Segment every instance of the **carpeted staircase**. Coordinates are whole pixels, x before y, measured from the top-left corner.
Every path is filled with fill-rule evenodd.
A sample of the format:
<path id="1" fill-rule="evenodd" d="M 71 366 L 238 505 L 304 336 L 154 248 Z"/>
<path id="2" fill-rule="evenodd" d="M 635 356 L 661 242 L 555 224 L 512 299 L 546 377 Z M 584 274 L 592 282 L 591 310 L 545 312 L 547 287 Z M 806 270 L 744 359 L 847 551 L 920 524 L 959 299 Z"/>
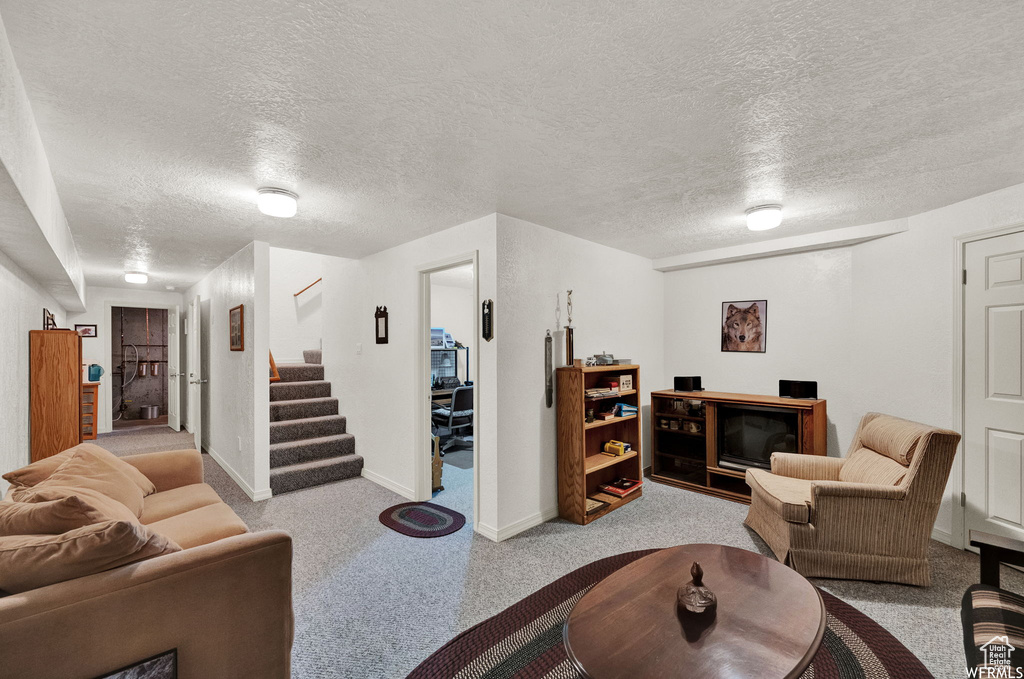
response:
<path id="1" fill-rule="evenodd" d="M 271 468 L 270 485 L 274 495 L 353 477 L 360 475 L 364 460 L 355 453 L 355 438 L 346 432 L 346 417 L 339 415 L 338 399 L 331 397 L 331 384 L 324 380 L 321 350 L 303 351 L 305 363 L 281 364 L 277 366 L 281 381 L 270 384 L 270 444 Z"/>

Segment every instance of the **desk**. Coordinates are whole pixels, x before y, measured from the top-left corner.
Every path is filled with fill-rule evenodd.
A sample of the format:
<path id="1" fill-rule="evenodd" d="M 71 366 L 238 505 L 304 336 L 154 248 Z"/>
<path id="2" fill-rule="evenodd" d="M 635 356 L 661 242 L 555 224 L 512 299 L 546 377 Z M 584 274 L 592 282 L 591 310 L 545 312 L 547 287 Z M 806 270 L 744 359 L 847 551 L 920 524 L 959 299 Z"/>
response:
<path id="1" fill-rule="evenodd" d="M 455 389 L 440 389 L 431 391 L 431 401 L 440 405 L 449 405 L 451 402 L 451 396 L 454 390 Z"/>

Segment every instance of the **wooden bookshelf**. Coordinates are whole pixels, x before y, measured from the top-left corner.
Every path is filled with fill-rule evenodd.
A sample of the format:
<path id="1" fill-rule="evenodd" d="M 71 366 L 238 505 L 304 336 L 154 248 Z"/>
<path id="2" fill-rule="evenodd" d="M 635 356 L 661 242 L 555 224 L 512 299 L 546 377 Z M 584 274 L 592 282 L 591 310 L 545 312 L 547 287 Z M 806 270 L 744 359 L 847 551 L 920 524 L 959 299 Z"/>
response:
<path id="1" fill-rule="evenodd" d="M 642 480 L 641 445 L 641 419 L 635 415 L 600 420 L 600 412 L 609 410 L 619 402 L 639 407 L 639 365 L 614 365 L 587 367 L 565 367 L 557 369 L 558 487 L 559 510 L 561 518 L 584 525 L 642 496 L 642 488 L 623 498 L 600 492 L 599 486 L 621 477 Z M 632 376 L 633 388 L 595 398 L 585 396 L 586 390 L 603 386 L 610 380 L 615 380 L 624 375 Z M 624 456 L 612 457 L 602 453 L 604 443 L 610 439 L 630 443 L 632 450 Z M 586 510 L 587 497 L 596 497 L 609 505 L 587 515 Z M 586 423 L 586 410 L 594 409 L 597 419 Z"/>
<path id="2" fill-rule="evenodd" d="M 750 493 L 745 481 L 745 470 L 720 466 L 718 456 L 718 406 L 734 404 L 771 407 L 796 412 L 798 419 L 797 453 L 826 455 L 826 401 L 816 399 L 808 400 L 716 392 L 690 392 L 652 391 L 651 413 L 653 453 L 650 477 L 654 481 L 738 502 L 750 504 Z"/>

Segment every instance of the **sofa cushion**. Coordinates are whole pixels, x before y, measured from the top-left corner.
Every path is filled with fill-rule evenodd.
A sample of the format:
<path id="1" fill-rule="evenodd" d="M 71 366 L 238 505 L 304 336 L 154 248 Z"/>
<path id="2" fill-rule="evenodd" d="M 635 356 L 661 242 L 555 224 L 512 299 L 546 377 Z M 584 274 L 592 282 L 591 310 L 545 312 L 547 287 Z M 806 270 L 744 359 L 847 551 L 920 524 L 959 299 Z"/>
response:
<path id="1" fill-rule="evenodd" d="M 1006 590 L 982 584 L 976 584 L 969 587 L 962 598 L 961 617 L 968 668 L 985 667 L 985 649 L 999 637 L 1005 637 L 1005 643 L 1017 649 L 1024 648 L 1024 597 Z M 1009 666 L 1006 670 L 1024 667 L 1024 657 L 1012 651 L 1007 659 Z M 1001 674 L 993 673 L 989 676 L 1019 676 L 1015 671 L 1005 671 Z M 985 677 L 986 673 L 980 672 L 976 676 Z M 995 664 L 991 667 L 999 669 Z"/>
<path id="2" fill-rule="evenodd" d="M 887 456 L 904 466 L 908 466 L 912 460 L 922 435 L 934 429 L 918 423 L 887 415 L 878 415 L 865 424 L 860 433 L 860 441 L 862 446 Z"/>
<path id="3" fill-rule="evenodd" d="M 186 549 L 207 544 L 229 537 L 247 533 L 248 528 L 226 503 L 218 502 L 152 523 L 147 526 L 152 531 L 166 537 Z"/>
<path id="4" fill-rule="evenodd" d="M 38 502 L 24 502 L 0 501 L 0 536 L 35 534 L 58 534 L 110 519 L 106 515 L 89 504 L 79 496 L 69 496 L 54 500 Z"/>
<path id="5" fill-rule="evenodd" d="M 143 511 L 140 520 L 145 526 L 198 508 L 223 502 L 216 492 L 209 484 L 199 483 L 180 487 L 165 491 L 156 493 L 145 498 Z"/>
<path id="6" fill-rule="evenodd" d="M 83 443 L 55 455 L 40 460 L 20 469 L 5 474 L 2 478 L 15 486 L 34 486 L 50 477 L 63 464 L 78 452 L 82 452 L 91 459 L 98 459 L 102 460 L 122 473 L 138 486 L 145 496 L 155 492 L 155 485 L 137 469 L 106 450 L 94 444 Z"/>
<path id="7" fill-rule="evenodd" d="M 80 447 L 47 479 L 36 484 L 33 488 L 37 489 L 55 485 L 60 486 L 95 490 L 125 505 L 137 518 L 141 515 L 144 504 L 144 491 L 116 466 L 100 455 Z"/>
<path id="8" fill-rule="evenodd" d="M 122 521 L 109 521 L 88 526 L 57 535 L 28 535 L 0 537 L 0 589 L 12 593 L 18 593 L 55 583 L 89 575 L 153 557 L 180 551 L 180 547 L 164 536 L 153 532 L 138 523 Z"/>
<path id="9" fill-rule="evenodd" d="M 896 486 L 901 482 L 909 469 L 895 460 L 867 448 L 860 448 L 847 457 L 839 472 L 839 480 L 843 482 L 865 483 L 890 486 Z"/>
<path id="10" fill-rule="evenodd" d="M 776 475 L 761 469 L 748 469 L 746 473 L 746 481 L 751 490 L 752 494 L 756 494 L 787 522 L 796 523 L 810 523 L 811 481 Z"/>
<path id="11" fill-rule="evenodd" d="M 22 503 L 38 503 L 59 500 L 71 497 L 77 497 L 99 512 L 103 517 L 103 521 L 120 520 L 138 523 L 139 519 L 128 507 L 98 491 L 90 488 L 66 486 L 54 484 L 46 484 L 36 487 L 21 487 L 11 494 L 11 500 Z"/>

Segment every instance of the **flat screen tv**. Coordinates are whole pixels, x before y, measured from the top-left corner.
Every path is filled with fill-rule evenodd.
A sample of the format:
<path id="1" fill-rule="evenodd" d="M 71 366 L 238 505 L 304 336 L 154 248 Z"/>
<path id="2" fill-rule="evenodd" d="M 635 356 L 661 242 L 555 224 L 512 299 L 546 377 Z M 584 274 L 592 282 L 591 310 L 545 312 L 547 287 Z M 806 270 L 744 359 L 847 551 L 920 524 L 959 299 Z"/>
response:
<path id="1" fill-rule="evenodd" d="M 773 452 L 795 453 L 799 451 L 799 415 L 797 411 L 763 406 L 721 404 L 716 409 L 718 434 L 717 449 L 719 467 L 739 469 L 754 467 L 770 469 L 770 457 Z"/>

